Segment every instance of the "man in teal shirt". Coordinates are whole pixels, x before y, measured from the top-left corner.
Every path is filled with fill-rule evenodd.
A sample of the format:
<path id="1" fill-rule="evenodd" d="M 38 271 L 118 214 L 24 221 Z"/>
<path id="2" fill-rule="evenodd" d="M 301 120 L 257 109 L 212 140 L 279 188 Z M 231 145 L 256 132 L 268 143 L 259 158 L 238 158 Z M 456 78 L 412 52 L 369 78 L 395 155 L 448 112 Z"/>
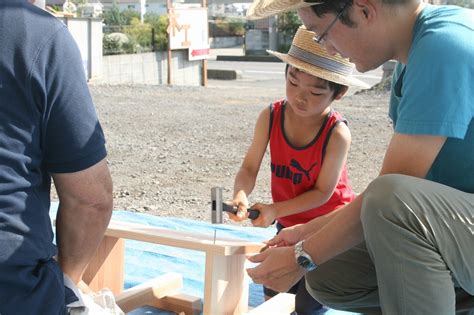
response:
<path id="1" fill-rule="evenodd" d="M 432 6 L 417 0 L 319 0 L 310 4 L 298 0 L 256 0 L 248 12 L 251 17 L 259 18 L 290 9 L 296 9 L 305 26 L 317 34 L 315 40 L 324 44 L 329 52 L 348 57 L 362 73 L 375 68 L 392 58 L 399 62 L 394 74 L 389 114 L 394 123 L 394 133 L 387 149 L 380 174 L 355 201 L 340 210 L 331 218 L 323 221 L 318 219 L 292 229 L 285 229 L 269 243 L 278 246 L 250 258 L 261 265 L 247 271 L 254 281 L 279 291 L 283 291 L 305 274 L 308 291 L 320 302 L 333 308 L 365 313 L 404 314 L 452 314 L 456 312 L 474 312 L 474 178 L 474 15 L 472 10 L 449 6 Z"/>

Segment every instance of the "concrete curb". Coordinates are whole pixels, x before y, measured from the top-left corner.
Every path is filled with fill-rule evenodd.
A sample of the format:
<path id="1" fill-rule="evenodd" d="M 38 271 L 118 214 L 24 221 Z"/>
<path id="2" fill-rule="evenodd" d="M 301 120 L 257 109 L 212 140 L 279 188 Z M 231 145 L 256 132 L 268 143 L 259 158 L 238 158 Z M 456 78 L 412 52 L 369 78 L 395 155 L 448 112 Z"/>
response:
<path id="1" fill-rule="evenodd" d="M 282 62 L 281 60 L 274 56 L 266 55 L 257 55 L 239 56 L 221 55 L 217 55 L 216 58 L 217 61 L 245 61 L 266 62 Z"/>
<path id="2" fill-rule="evenodd" d="M 207 75 L 208 79 L 225 80 L 232 80 L 241 79 L 242 77 L 242 71 L 238 70 L 230 70 L 212 69 L 208 69 L 207 71 Z"/>
<path id="3" fill-rule="evenodd" d="M 267 62 L 283 62 L 276 57 L 268 55 L 249 55 L 245 56 L 227 55 L 217 55 L 215 60 L 220 61 L 244 61 Z M 230 70 L 212 69 L 208 69 L 207 72 L 208 79 L 223 80 L 231 80 L 242 79 L 242 71 L 238 70 Z"/>

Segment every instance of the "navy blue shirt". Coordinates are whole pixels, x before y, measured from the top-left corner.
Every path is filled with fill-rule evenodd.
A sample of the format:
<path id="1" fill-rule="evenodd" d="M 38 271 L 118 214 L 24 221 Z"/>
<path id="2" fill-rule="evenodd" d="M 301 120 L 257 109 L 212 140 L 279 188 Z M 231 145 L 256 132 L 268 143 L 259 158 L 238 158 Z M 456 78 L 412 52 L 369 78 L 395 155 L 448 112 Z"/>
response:
<path id="1" fill-rule="evenodd" d="M 0 5 L 0 314 L 58 314 L 64 312 L 64 290 L 62 273 L 53 258 L 57 251 L 53 243 L 53 233 L 49 217 L 51 173 L 66 173 L 79 171 L 94 165 L 106 156 L 105 141 L 88 88 L 79 50 L 64 24 L 48 13 L 22 0 L 1 0 Z"/>

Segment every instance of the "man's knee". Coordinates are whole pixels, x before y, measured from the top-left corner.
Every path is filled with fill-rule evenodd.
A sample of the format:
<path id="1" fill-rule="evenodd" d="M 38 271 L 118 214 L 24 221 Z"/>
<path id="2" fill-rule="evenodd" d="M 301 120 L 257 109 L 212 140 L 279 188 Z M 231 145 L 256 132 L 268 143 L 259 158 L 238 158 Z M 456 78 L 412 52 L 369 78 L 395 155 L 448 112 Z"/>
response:
<path id="1" fill-rule="evenodd" d="M 337 271 L 336 269 L 332 270 L 328 270 L 323 264 L 320 269 L 309 273 L 305 276 L 306 282 L 306 289 L 313 298 L 321 304 L 331 308 L 340 310 L 349 309 L 358 301 L 369 292 L 373 290 L 367 288 L 372 285 L 365 283 L 361 284 L 359 279 L 351 279 L 354 275 L 350 274 L 350 269 Z M 366 277 L 371 279 L 371 274 Z M 356 276 L 358 273 L 356 270 L 355 272 Z M 341 275 L 348 275 L 346 277 Z"/>
<path id="2" fill-rule="evenodd" d="M 369 228 L 375 224 L 374 220 L 381 217 L 388 216 L 392 216 L 393 212 L 398 212 L 399 210 L 394 205 L 401 202 L 401 198 L 406 192 L 410 192 L 410 187 L 414 179 L 416 178 L 408 176 L 395 174 L 380 176 L 370 183 L 364 193 L 361 214 L 361 220 L 365 228 Z"/>
<path id="3" fill-rule="evenodd" d="M 374 295 L 375 291 L 364 288 L 355 289 L 350 286 L 343 288 L 337 288 L 338 284 L 330 282 L 330 279 L 324 280 L 315 276 L 311 278 L 306 277 L 306 288 L 309 294 L 318 302 L 323 305 L 332 309 L 343 310 L 348 311 L 358 307 L 361 301 L 365 301 L 367 297 Z"/>
<path id="4" fill-rule="evenodd" d="M 335 308 L 335 305 L 340 303 L 340 299 L 338 297 L 340 296 L 340 292 L 336 292 L 334 289 L 334 282 L 331 287 L 331 279 L 326 280 L 324 276 L 318 276 L 314 271 L 306 275 L 306 290 L 312 297 L 314 299 L 320 303 L 331 308 Z"/>

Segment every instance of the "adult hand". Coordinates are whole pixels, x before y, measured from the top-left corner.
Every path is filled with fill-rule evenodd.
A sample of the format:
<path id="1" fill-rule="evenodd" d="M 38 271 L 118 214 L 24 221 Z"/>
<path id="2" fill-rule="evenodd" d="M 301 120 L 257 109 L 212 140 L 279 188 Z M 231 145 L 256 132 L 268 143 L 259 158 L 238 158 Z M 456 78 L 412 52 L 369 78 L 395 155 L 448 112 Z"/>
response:
<path id="1" fill-rule="evenodd" d="M 276 212 L 272 207 L 272 205 L 260 203 L 255 203 L 251 208 L 260 212 L 259 216 L 255 219 L 251 221 L 254 226 L 261 227 L 267 227 L 271 225 L 272 225 L 276 218 Z"/>
<path id="2" fill-rule="evenodd" d="M 274 247 L 290 246 L 294 245 L 299 241 L 304 239 L 304 224 L 299 224 L 286 228 L 282 229 L 280 232 L 271 239 L 265 242 L 269 247 L 276 246 Z"/>
<path id="3" fill-rule="evenodd" d="M 254 282 L 265 286 L 277 292 L 286 292 L 304 276 L 304 269 L 299 266 L 296 262 L 294 251 L 294 247 L 284 247 L 270 248 L 259 254 L 248 257 L 248 260 L 254 263 L 260 263 L 259 265 L 253 268 L 248 268 L 247 272 Z"/>

